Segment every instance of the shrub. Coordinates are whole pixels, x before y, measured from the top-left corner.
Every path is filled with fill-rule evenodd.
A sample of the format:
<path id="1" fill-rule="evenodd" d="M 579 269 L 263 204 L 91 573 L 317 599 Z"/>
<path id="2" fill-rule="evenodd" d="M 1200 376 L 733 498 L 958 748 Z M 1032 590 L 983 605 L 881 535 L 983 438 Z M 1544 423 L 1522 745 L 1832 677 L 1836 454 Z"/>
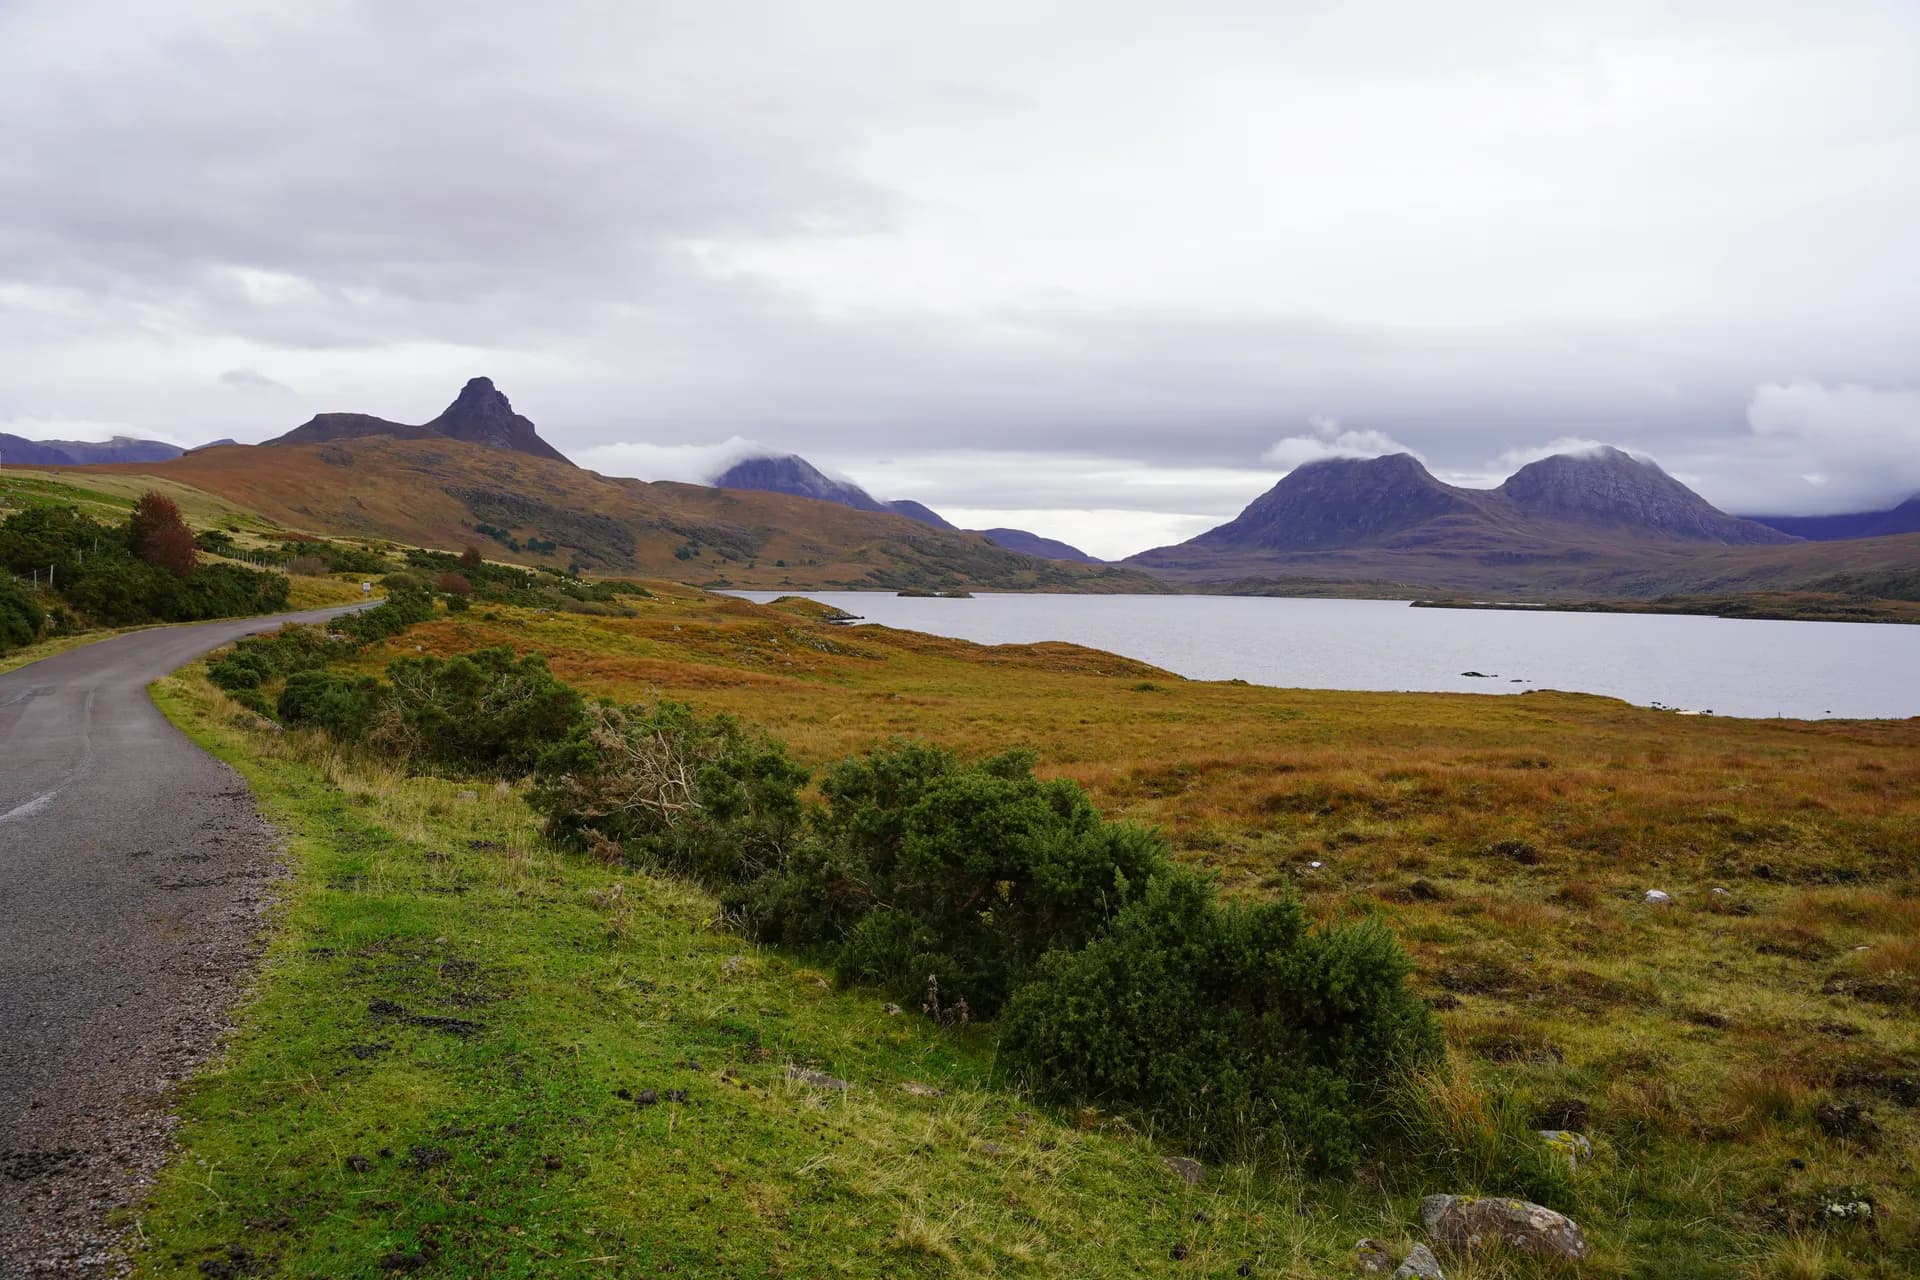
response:
<path id="1" fill-rule="evenodd" d="M 572 736 L 540 759 L 530 804 L 547 818 L 548 833 L 566 844 L 619 852 L 720 886 L 756 877 L 777 868 L 800 831 L 804 816 L 799 794 L 809 775 L 787 757 L 782 744 L 750 734 L 729 715 L 703 719 L 682 703 L 624 706 L 603 703 L 589 708 Z"/>
<path id="2" fill-rule="evenodd" d="M 346 741 L 359 741 L 364 737 L 371 722 L 380 688 L 379 681 L 371 677 L 353 678 L 321 669 L 295 671 L 289 676 L 277 702 L 278 717 L 289 726 L 318 728 Z"/>
<path id="3" fill-rule="evenodd" d="M 1152 1116 L 1157 1128 L 1207 1154 L 1241 1159 L 1278 1152 L 1318 1169 L 1344 1168 L 1387 1133 L 1392 1092 L 1408 1070 L 1439 1058 L 1443 1045 L 1433 1013 L 1405 985 L 1411 964 L 1391 933 L 1375 920 L 1311 929 L 1298 902 L 1220 903 L 1211 884 L 1188 871 L 1157 875 L 1143 895 L 1121 912 L 1106 933 L 1078 950 L 1053 951 L 1008 1006 L 1002 1049 L 1046 1094 L 1116 1104 Z"/>
<path id="4" fill-rule="evenodd" d="M 464 597 L 471 594 L 473 590 L 472 584 L 466 576 L 456 571 L 448 571 L 438 575 L 435 581 L 436 590 L 444 594 Z"/>
<path id="5" fill-rule="evenodd" d="M 774 875 L 725 896 L 766 941 L 832 944 L 844 979 L 876 982 L 907 998 L 924 991 L 931 976 L 950 1000 L 965 999 L 974 1014 L 991 1015 L 1049 946 L 1078 946 L 1090 939 L 1148 878 L 1171 864 L 1159 836 L 1136 825 L 1105 823 L 1076 784 L 1033 778 L 1031 753 L 1013 752 L 963 766 L 947 751 L 903 743 L 834 768 L 821 784 L 826 806 L 816 819 L 817 844 L 796 849 Z"/>
<path id="6" fill-rule="evenodd" d="M 25 645 L 37 638 L 45 615 L 31 594 L 26 588 L 15 583 L 9 575 L 0 571 L 0 651 Z"/>
<path id="7" fill-rule="evenodd" d="M 283 567 L 288 574 L 303 576 L 323 576 L 329 572 L 328 562 L 324 557 L 313 555 L 298 555 L 286 560 Z"/>
<path id="8" fill-rule="evenodd" d="M 198 562 L 198 552 L 192 531 L 188 528 L 177 504 L 157 491 L 149 490 L 143 495 L 129 519 L 128 530 L 129 545 L 139 558 L 178 577 L 184 577 L 193 572 Z"/>
<path id="9" fill-rule="evenodd" d="M 512 648 L 500 646 L 444 659 L 433 657 L 396 659 L 388 665 L 388 683 L 369 734 L 378 744 L 403 757 L 471 770 L 516 776 L 528 772 L 543 753 L 568 736 L 582 717 L 582 700 L 576 691 L 553 677 L 543 656 L 516 658 Z"/>

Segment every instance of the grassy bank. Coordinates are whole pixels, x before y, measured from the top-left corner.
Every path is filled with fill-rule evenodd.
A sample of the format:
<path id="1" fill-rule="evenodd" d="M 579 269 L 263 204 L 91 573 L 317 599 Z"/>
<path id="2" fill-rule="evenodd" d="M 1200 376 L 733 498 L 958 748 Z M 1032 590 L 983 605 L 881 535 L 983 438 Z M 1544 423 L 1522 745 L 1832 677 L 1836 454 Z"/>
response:
<path id="1" fill-rule="evenodd" d="M 1312 1272 L 1335 1264 L 1360 1222 L 1381 1233 L 1403 1230 L 1412 1206 L 1355 1192 L 1336 1204 L 1297 1213 L 1301 1188 L 1226 1169 L 1193 1189 L 1167 1169 L 1150 1140 L 1098 1114 L 1052 1117 L 994 1083 L 991 1033 L 942 1031 L 859 993 L 839 993 L 797 959 L 755 949 L 720 929 L 711 899 L 681 885 L 552 856 L 516 794 L 353 767 L 297 735 L 262 737 L 208 684 L 185 676 L 158 689 L 167 712 L 243 772 L 289 840 L 291 869 L 260 986 L 226 1062 L 190 1090 L 181 1152 L 141 1220 L 140 1274 L 341 1276 L 420 1268 L 442 1275 L 779 1275 L 1110 1274 L 1155 1268 L 1181 1249 L 1196 1274 Z"/>
<path id="2" fill-rule="evenodd" d="M 1088 788 L 1107 813 L 1163 824 L 1182 853 L 1251 895 L 1293 886 L 1320 915 L 1388 912 L 1445 1020 L 1457 1072 L 1430 1087 L 1471 1150 L 1495 1090 L 1540 1119 L 1584 1117 L 1600 1151 L 1566 1196 L 1599 1249 L 1583 1275 L 1899 1277 L 1915 1270 L 1920 1031 L 1920 723 L 1804 724 L 1679 718 L 1593 697 L 1315 694 L 1186 680 L 1064 644 L 989 648 L 900 632 L 830 627 L 805 603 L 765 608 L 654 583 L 658 595 L 621 620 L 485 607 L 415 628 L 389 649 L 451 653 L 497 642 L 548 654 L 563 679 L 620 698 L 671 695 L 769 727 L 814 765 L 905 732 L 976 753 L 1021 744 Z M 418 1257 L 437 1274 L 1051 1274 L 1340 1275 L 1355 1237 L 1410 1232 L 1412 1193 L 1388 1195 L 1378 1169 L 1337 1184 L 1220 1168 L 1197 1190 L 1170 1176 L 1147 1138 L 1097 1114 L 1058 1116 L 1024 1101 L 995 1076 L 991 1029 L 942 1034 L 859 993 L 833 993 L 799 958 L 752 949 L 718 927 L 711 901 L 685 887 L 552 856 L 513 792 L 364 770 L 293 734 L 263 734 L 202 681 L 169 684 L 168 709 L 243 770 L 292 840 L 295 870 L 264 980 L 227 1065 L 191 1093 L 184 1149 L 143 1222 L 149 1275 L 189 1274 L 237 1246 L 268 1275 L 371 1274 Z M 1506 1259 L 1449 1265 L 1451 1277 L 1539 1273 Z M 849 1080 L 848 1091 L 805 1084 L 789 1067 Z M 1836 1219 L 1825 1206 L 1865 1202 L 1871 1221 Z M 1423 1190 L 1506 1191 L 1457 1181 Z"/>

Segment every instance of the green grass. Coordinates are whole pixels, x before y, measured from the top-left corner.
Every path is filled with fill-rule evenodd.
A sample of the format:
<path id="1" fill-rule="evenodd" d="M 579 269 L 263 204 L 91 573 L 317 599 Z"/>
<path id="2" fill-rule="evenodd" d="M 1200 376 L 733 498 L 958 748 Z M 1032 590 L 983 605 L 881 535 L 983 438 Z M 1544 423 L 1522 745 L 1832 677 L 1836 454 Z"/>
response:
<path id="1" fill-rule="evenodd" d="M 1412 1200 L 1335 1187 L 1330 1201 L 1242 1169 L 1218 1170 L 1197 1190 L 1174 1178 L 1147 1137 L 1100 1113 L 1056 1117 L 996 1083 L 990 1031 L 943 1032 L 867 993 L 836 991 L 801 958 L 757 949 L 722 929 L 712 900 L 687 886 L 552 855 L 517 796 L 353 766 L 296 734 L 265 741 L 205 682 L 188 676 L 158 686 L 160 704 L 201 742 L 240 768 L 288 839 L 291 867 L 261 979 L 226 1058 L 187 1090 L 180 1150 L 140 1219 L 139 1274 L 195 1277 L 240 1249 L 268 1275 L 364 1276 L 420 1252 L 434 1275 L 1096 1275 L 1159 1269 L 1183 1246 L 1185 1274 L 1335 1274 L 1359 1229 L 1396 1235 L 1410 1218 Z M 825 1071 L 852 1083 L 844 1093 L 794 1080 L 789 1068 Z M 619 1096 L 658 1090 L 654 1107 Z"/>

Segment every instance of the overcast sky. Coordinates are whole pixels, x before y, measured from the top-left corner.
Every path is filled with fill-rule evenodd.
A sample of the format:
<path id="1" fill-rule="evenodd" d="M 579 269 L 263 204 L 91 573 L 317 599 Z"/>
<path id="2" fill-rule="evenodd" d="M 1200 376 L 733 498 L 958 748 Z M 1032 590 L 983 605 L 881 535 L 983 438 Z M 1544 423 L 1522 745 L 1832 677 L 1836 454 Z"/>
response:
<path id="1" fill-rule="evenodd" d="M 1057 0 L 944 4 L 339 0 L 0 0 L 0 430 L 32 436 L 268 437 L 326 409 L 426 421 L 474 374 L 488 373 L 563 451 L 603 472 L 685 479 L 744 442 L 800 453 L 888 498 L 916 497 L 964 524 L 1019 524 L 1116 556 L 1208 528 L 1307 458 L 1409 449 L 1446 478 L 1484 484 L 1559 442 L 1610 441 L 1648 453 L 1725 508 L 1806 513 L 1888 505 L 1920 489 L 1920 10 L 1905 2 L 1361 2 Z"/>

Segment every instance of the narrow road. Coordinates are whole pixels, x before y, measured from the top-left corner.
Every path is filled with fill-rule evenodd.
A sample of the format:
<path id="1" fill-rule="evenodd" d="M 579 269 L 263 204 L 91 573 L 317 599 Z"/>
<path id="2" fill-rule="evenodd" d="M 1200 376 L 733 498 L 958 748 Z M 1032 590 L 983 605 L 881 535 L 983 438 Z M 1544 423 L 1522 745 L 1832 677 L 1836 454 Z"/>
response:
<path id="1" fill-rule="evenodd" d="M 163 1093 L 213 1048 L 239 986 L 273 875 L 272 840 L 242 779 L 200 750 L 156 710 L 145 685 L 210 649 L 287 621 L 320 621 L 346 608 L 136 632 L 87 645 L 0 675 L 0 1277 L 111 1275 L 116 1269 L 106 1215 L 130 1202 L 164 1159 L 167 1118 Z"/>

